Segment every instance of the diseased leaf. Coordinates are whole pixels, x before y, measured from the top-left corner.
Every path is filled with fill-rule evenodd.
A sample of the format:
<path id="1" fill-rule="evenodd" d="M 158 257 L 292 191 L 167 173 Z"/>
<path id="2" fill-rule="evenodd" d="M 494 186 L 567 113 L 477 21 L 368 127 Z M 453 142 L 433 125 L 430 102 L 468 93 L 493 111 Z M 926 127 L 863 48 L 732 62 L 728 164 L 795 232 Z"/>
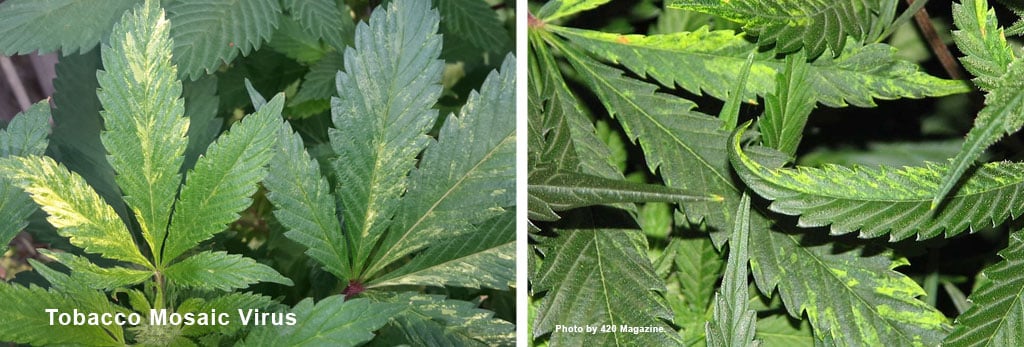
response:
<path id="1" fill-rule="evenodd" d="M 100 87 L 97 94 L 104 110 L 100 112 L 105 129 L 99 136 L 108 153 L 107 158 L 116 175 L 116 182 L 121 189 L 124 199 L 134 214 L 151 254 L 158 254 L 164 242 L 171 209 L 181 178 L 179 173 L 187 143 L 186 133 L 189 123 L 184 117 L 184 103 L 181 98 L 182 86 L 177 80 L 177 70 L 171 62 L 172 43 L 169 39 L 170 24 L 156 2 L 150 2 L 135 11 L 127 13 L 115 27 L 109 45 L 104 44 L 101 52 L 105 71 L 96 72 Z M 161 264 L 160 258 L 156 257 L 156 264 Z"/>
<path id="2" fill-rule="evenodd" d="M 481 87 L 479 94 L 472 93 L 458 116 L 449 116 L 440 130 L 437 142 L 431 141 L 422 156 L 419 166 L 410 173 L 408 190 L 402 199 L 398 213 L 381 246 L 382 251 L 370 270 L 371 274 L 385 266 L 427 245 L 473 231 L 473 226 L 501 213 L 505 207 L 514 205 L 515 177 L 515 97 L 515 58 L 509 55 L 499 70 L 490 74 Z"/>
<path id="3" fill-rule="evenodd" d="M 240 53 L 245 56 L 261 46 L 264 41 L 268 41 L 279 24 L 281 12 L 280 2 L 276 0 L 250 0 L 246 1 L 226 0 L 170 0 L 165 6 L 172 26 L 171 33 L 174 43 L 174 56 L 182 77 L 195 80 L 206 74 L 212 73 L 222 64 L 231 62 Z"/>
<path id="4" fill-rule="evenodd" d="M 511 209 L 483 223 L 470 233 L 431 245 L 422 253 L 415 256 L 412 261 L 370 283 L 369 287 L 378 287 L 400 285 L 418 285 L 449 286 L 473 288 L 490 288 L 500 290 L 507 290 L 515 285 L 515 210 Z"/>
<path id="5" fill-rule="evenodd" d="M 140 283 L 152 277 L 153 271 L 140 270 L 121 267 L 102 268 L 94 264 L 85 258 L 62 252 L 54 252 L 43 249 L 39 249 L 40 253 L 56 260 L 71 270 L 71 274 L 76 284 L 85 287 L 82 289 L 103 290 L 112 290 L 119 287 L 126 287 Z"/>
<path id="6" fill-rule="evenodd" d="M 181 169 L 182 175 L 193 168 L 196 161 L 204 150 L 211 144 L 219 133 L 222 127 L 223 120 L 217 117 L 218 112 L 219 98 L 217 94 L 217 78 L 213 76 L 208 76 L 197 81 L 183 82 L 183 98 L 185 102 L 185 114 L 189 121 L 188 134 L 187 132 L 188 142 Z"/>
<path id="7" fill-rule="evenodd" d="M 272 282 L 287 285 L 293 285 L 292 281 L 266 265 L 258 263 L 254 260 L 240 255 L 223 252 L 202 252 L 170 265 L 164 272 L 168 280 L 173 282 L 183 287 L 211 290 L 229 291 L 236 289 L 245 288 L 252 284 L 260 282 Z"/>
<path id="8" fill-rule="evenodd" d="M 759 44 L 764 45 L 774 44 L 780 52 L 785 53 L 796 51 L 802 47 L 806 49 L 810 58 L 816 57 L 829 48 L 837 55 L 845 46 L 848 35 L 859 41 L 868 38 L 872 28 L 877 21 L 892 22 L 892 17 L 886 18 L 882 17 L 884 1 L 872 0 L 838 1 L 826 2 L 793 0 L 781 1 L 750 0 L 746 1 L 709 0 L 670 0 L 667 7 L 708 13 L 741 23 L 746 31 L 754 33 L 759 36 Z"/>
<path id="9" fill-rule="evenodd" d="M 222 312 L 234 313 L 240 308 L 256 310 L 262 312 L 273 311 L 274 306 L 280 306 L 272 298 L 265 296 L 248 293 L 219 293 L 216 297 L 207 299 L 197 298 L 191 298 L 186 300 L 177 308 L 177 312 L 182 313 L 192 312 L 196 313 Z M 217 333 L 225 335 L 230 335 L 247 327 L 238 319 L 230 319 L 228 325 L 183 325 L 181 335 L 197 337 L 212 333 Z"/>
<path id="10" fill-rule="evenodd" d="M 696 237 L 699 235 L 689 235 L 689 238 L 675 240 L 667 247 L 675 249 L 674 263 L 677 273 L 679 291 L 682 295 L 682 299 L 690 312 L 703 315 L 708 309 L 713 299 L 718 282 L 724 268 L 724 261 L 708 237 Z"/>
<path id="11" fill-rule="evenodd" d="M 167 238 L 161 258 L 168 264 L 180 255 L 224 228 L 226 224 L 237 219 L 239 213 L 251 204 L 251 197 L 256 190 L 256 183 L 266 177 L 265 166 L 273 156 L 280 122 L 280 113 L 284 103 L 284 96 L 279 94 L 258 111 L 246 117 L 207 149 L 206 155 L 199 158 L 194 169 L 187 175 L 172 217 Z"/>
<path id="12" fill-rule="evenodd" d="M 539 18 L 545 21 L 549 21 L 595 8 L 612 0 L 554 0 L 546 3 L 537 13 Z"/>
<path id="13" fill-rule="evenodd" d="M 388 322 L 388 319 L 404 308 L 400 304 L 376 302 L 364 298 L 345 300 L 343 296 L 336 295 L 324 299 L 314 305 L 312 299 L 308 298 L 298 303 L 291 311 L 297 317 L 295 325 L 263 326 L 255 328 L 245 340 L 244 346 L 356 346 L 372 339 L 375 331 Z"/>
<path id="14" fill-rule="evenodd" d="M 493 317 L 493 312 L 477 308 L 475 303 L 446 298 L 442 296 L 406 292 L 379 298 L 378 301 L 397 304 L 405 309 L 394 315 L 390 322 L 381 329 L 380 336 L 391 340 L 392 344 L 404 344 L 418 346 L 506 346 L 513 345 L 515 340 L 515 326 L 509 322 Z"/>
<path id="15" fill-rule="evenodd" d="M 800 321 L 798 326 L 794 326 L 791 322 L 791 318 L 785 315 L 773 315 L 773 316 L 758 319 L 756 328 L 755 339 L 759 340 L 764 347 L 775 346 L 810 346 L 815 344 L 815 339 L 811 331 L 809 324 L 804 320 Z"/>
<path id="16" fill-rule="evenodd" d="M 653 346 L 678 345 L 679 337 L 666 322 L 672 320 L 672 313 L 665 304 L 659 293 L 665 291 L 665 285 L 656 275 L 650 261 L 637 248 L 636 239 L 642 236 L 637 230 L 600 228 L 598 219 L 607 218 L 586 208 L 564 218 L 563 223 L 572 223 L 558 231 L 558 237 L 547 239 L 540 245 L 546 249 L 554 249 L 558 252 L 544 252 L 546 257 L 532 280 L 532 295 L 544 294 L 533 325 L 532 338 L 551 333 L 549 343 L 553 345 L 610 345 L 633 344 Z M 662 333 L 633 334 L 623 331 L 593 335 L 555 331 L 557 325 L 571 324 L 660 327 L 666 330 Z"/>
<path id="17" fill-rule="evenodd" d="M 971 303 L 970 308 L 956 319 L 953 332 L 945 339 L 943 345 L 950 346 L 1011 346 L 1024 344 L 1024 279 L 1019 275 L 1019 271 L 1024 265 L 1024 232 L 1018 231 L 1010 234 L 1008 246 L 998 254 L 1004 259 L 982 271 L 985 281 L 967 298 Z"/>
<path id="18" fill-rule="evenodd" d="M 0 299 L 5 304 L 0 306 L 0 316 L 5 317 L 5 323 L 0 325 L 0 335 L 6 340 L 17 343 L 45 345 L 61 344 L 66 345 L 118 346 L 123 344 L 111 337 L 101 326 L 83 325 L 61 326 L 60 333 L 55 334 L 50 322 L 50 314 L 44 311 L 50 309 L 56 309 L 66 313 L 81 307 L 79 303 L 64 295 L 34 286 L 24 287 L 7 283 L 0 283 Z"/>
<path id="19" fill-rule="evenodd" d="M 39 206 L 49 215 L 47 219 L 57 230 L 60 235 L 69 238 L 72 244 L 82 248 L 87 252 L 100 254 L 108 258 L 150 267 L 151 263 L 139 251 L 131 235 L 112 208 L 103 201 L 96 193 L 78 174 L 71 172 L 48 157 L 14 157 L 0 161 L 0 172 L 18 186 L 26 191 Z"/>
<path id="20" fill-rule="evenodd" d="M 345 72 L 337 73 L 336 86 L 339 97 L 331 99 L 334 128 L 328 130 L 332 146 L 338 157 L 332 162 L 339 184 L 338 189 L 342 210 L 344 227 L 353 253 L 354 267 L 362 269 L 375 245 L 389 226 L 399 206 L 398 199 L 408 187 L 407 176 L 416 164 L 416 157 L 431 141 L 426 134 L 438 114 L 432 107 L 441 93 L 440 78 L 444 63 L 436 59 L 440 53 L 442 39 L 436 34 L 439 17 L 427 1 L 408 1 L 399 3 L 391 3 L 385 11 L 374 11 L 368 23 L 357 25 L 355 47 L 345 50 Z M 378 265 L 385 265 L 395 258 L 389 258 Z M 421 244 L 409 243 L 410 247 L 420 248 Z M 419 225 L 413 221 L 408 227 Z M 390 246 L 399 240 L 391 240 Z"/>
<path id="21" fill-rule="evenodd" d="M 624 35 L 555 26 L 547 26 L 551 31 L 565 37 L 578 47 L 598 57 L 624 66 L 635 73 L 653 78 L 662 84 L 671 87 L 677 85 L 695 94 L 705 92 L 724 101 L 733 90 L 749 53 L 756 52 L 744 94 L 744 100 L 752 100 L 757 96 L 765 96 L 776 89 L 776 76 L 785 72 L 785 62 L 774 58 L 774 52 L 758 52 L 756 45 L 749 42 L 741 35 L 728 30 L 709 31 L 705 26 L 695 31 L 661 35 Z M 831 107 L 855 106 L 866 107 L 875 106 L 874 99 L 918 98 L 929 96 L 942 96 L 968 92 L 971 88 L 961 81 L 939 79 L 922 72 L 915 64 L 897 58 L 895 48 L 885 44 L 878 43 L 845 49 L 836 57 L 823 56 L 814 60 L 807 69 L 807 84 L 815 100 Z"/>
<path id="22" fill-rule="evenodd" d="M 277 150 L 274 158 L 270 163 L 269 172 L 264 184 L 269 191 L 267 199 L 277 207 L 273 214 L 287 230 L 285 236 L 307 247 L 306 254 L 317 261 L 329 272 L 343 280 L 351 276 L 350 253 L 338 219 L 335 214 L 337 208 L 329 189 L 328 181 L 322 176 L 318 162 L 310 157 L 304 148 L 301 137 L 292 131 L 290 125 L 285 124 L 280 131 Z"/>
<path id="23" fill-rule="evenodd" d="M 139 0 L 115 0 L 92 2 L 86 2 L 71 0 L 9 0 L 0 5 L 0 51 L 4 55 L 28 54 L 38 50 L 39 55 L 60 50 L 66 56 L 80 52 L 84 53 L 95 47 L 107 34 L 110 28 L 126 10 L 139 3 Z"/>
<path id="24" fill-rule="evenodd" d="M 859 230 L 862 237 L 875 237 L 888 234 L 891 241 L 895 241 L 916 235 L 919 240 L 944 234 L 948 237 L 970 230 L 1002 222 L 1011 217 L 1020 215 L 1024 206 L 1012 202 L 1024 195 L 1024 169 L 1020 163 L 993 163 L 984 165 L 973 174 L 950 199 L 946 207 L 937 212 L 930 210 L 932 194 L 948 170 L 948 166 L 929 163 L 925 166 L 896 169 L 883 166 L 876 168 L 827 165 L 822 168 L 798 167 L 794 169 L 771 169 L 747 156 L 740 147 L 742 128 L 734 134 L 730 150 L 730 157 L 739 176 L 747 185 L 761 196 L 774 201 L 769 207 L 772 211 L 789 215 L 800 215 L 798 225 L 802 227 L 830 226 L 832 234 L 843 234 Z"/>

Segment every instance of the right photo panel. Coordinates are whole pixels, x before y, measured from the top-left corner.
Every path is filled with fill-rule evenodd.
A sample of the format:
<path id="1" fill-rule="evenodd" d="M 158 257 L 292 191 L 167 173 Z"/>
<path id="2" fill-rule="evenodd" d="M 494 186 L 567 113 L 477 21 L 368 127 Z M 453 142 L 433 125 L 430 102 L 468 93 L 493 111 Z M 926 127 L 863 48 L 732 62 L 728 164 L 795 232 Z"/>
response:
<path id="1" fill-rule="evenodd" d="M 1024 5 L 1014 1 L 961 0 L 956 2 L 880 0 L 792 1 L 667 0 L 621 1 L 595 0 L 528 1 L 528 54 L 528 297 L 528 346 L 1024 346 L 1024 226 L 1018 218 L 1024 210 L 1024 139 L 1016 133 L 1024 124 L 1024 65 L 1021 61 Z"/>

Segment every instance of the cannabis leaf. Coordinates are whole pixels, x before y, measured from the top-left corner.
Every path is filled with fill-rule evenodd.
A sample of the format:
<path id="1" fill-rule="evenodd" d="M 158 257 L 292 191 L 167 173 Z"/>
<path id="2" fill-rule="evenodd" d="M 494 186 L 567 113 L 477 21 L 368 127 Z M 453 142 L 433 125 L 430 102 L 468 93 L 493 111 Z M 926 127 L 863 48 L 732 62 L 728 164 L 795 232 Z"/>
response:
<path id="1" fill-rule="evenodd" d="M 807 84 L 808 65 L 802 63 L 803 53 L 787 56 L 784 72 L 777 75 L 775 92 L 765 96 L 765 110 L 764 115 L 757 124 L 762 136 L 762 140 L 766 146 L 780 150 L 790 156 L 795 156 L 807 119 L 815 105 L 815 98 L 811 92 L 813 89 Z"/>
<path id="2" fill-rule="evenodd" d="M 476 303 L 450 299 L 437 295 L 431 295 L 409 292 L 396 293 L 398 294 L 384 295 L 375 298 L 378 302 L 396 304 L 405 308 L 399 313 L 395 314 L 391 321 L 380 330 L 382 339 L 375 341 L 385 345 L 428 345 L 451 346 L 482 345 L 501 346 L 514 345 L 515 336 L 514 326 L 506 321 L 493 317 L 493 313 L 476 307 Z"/>
<path id="3" fill-rule="evenodd" d="M 441 17 L 445 19 L 442 23 L 444 34 L 456 38 L 460 41 L 467 41 L 481 50 L 488 52 L 500 52 L 512 45 L 512 41 L 498 19 L 497 13 L 489 7 L 488 2 L 481 0 L 434 0 Z"/>
<path id="4" fill-rule="evenodd" d="M 822 168 L 771 169 L 748 157 L 740 147 L 742 128 L 733 135 L 730 150 L 730 156 L 737 173 L 746 184 L 760 195 L 774 201 L 769 207 L 773 211 L 789 215 L 800 215 L 798 226 L 807 227 L 831 225 L 832 234 L 842 234 L 860 230 L 863 237 L 876 237 L 888 233 L 892 242 L 916 235 L 921 240 L 945 233 L 947 237 L 969 230 L 999 223 L 1021 213 L 1022 206 L 1011 203 L 1022 194 L 1024 179 L 1020 163 L 993 163 L 982 166 L 970 177 L 950 199 L 946 208 L 936 213 L 930 209 L 932 193 L 949 170 L 948 166 L 935 164 L 897 169 L 882 166 L 878 168 L 862 167 L 849 168 L 835 165 L 827 165 Z"/>
<path id="5" fill-rule="evenodd" d="M 72 298 L 60 293 L 35 286 L 25 287 L 0 282 L 0 298 L 6 303 L 0 307 L 0 313 L 5 319 L 5 324 L 0 325 L 0 335 L 5 340 L 19 343 L 45 345 L 56 344 L 86 344 L 96 346 L 113 346 L 124 345 L 114 338 L 101 326 L 81 325 L 63 326 L 59 334 L 55 334 L 50 326 L 49 315 L 45 310 L 50 309 L 56 309 L 62 312 L 70 312 L 76 308 L 81 308 L 81 304 Z"/>
<path id="6" fill-rule="evenodd" d="M 50 111 L 48 102 L 43 101 L 33 105 L 13 118 L 6 128 L 0 131 L 0 157 L 42 155 L 46 147 L 49 128 Z M 0 178 L 0 244 L 8 244 L 28 224 L 27 219 L 36 209 L 29 196 L 5 179 Z"/>
<path id="7" fill-rule="evenodd" d="M 192 80 L 213 72 L 223 63 L 231 62 L 238 54 L 247 55 L 254 49 L 258 49 L 263 42 L 269 40 L 273 32 L 278 26 L 281 10 L 279 1 L 271 0 L 238 1 L 228 0 L 210 0 L 194 1 L 174 0 L 167 3 L 168 16 L 172 24 L 171 33 L 174 40 L 174 53 L 175 61 L 180 67 L 182 76 Z"/>
<path id="8" fill-rule="evenodd" d="M 284 7 L 295 21 L 307 32 L 311 33 L 317 38 L 322 40 L 338 50 L 342 50 L 351 44 L 351 38 L 354 32 L 355 25 L 346 6 L 331 0 L 283 0 Z"/>
<path id="9" fill-rule="evenodd" d="M 99 43 L 101 39 L 126 10 L 137 4 L 138 0 L 115 0 L 92 3 L 69 0 L 9 0 L 0 5 L 0 51 L 5 55 L 26 54 L 38 50 L 40 54 L 60 50 L 65 55 L 89 51 Z"/>
<path id="10" fill-rule="evenodd" d="M 397 304 L 376 302 L 364 298 L 345 300 L 343 296 L 331 296 L 314 304 L 312 299 L 308 298 L 298 303 L 290 312 L 296 316 L 297 325 L 265 326 L 253 330 L 245 340 L 244 346 L 279 346 L 283 345 L 306 346 L 324 345 L 345 346 L 355 346 L 370 340 L 374 337 L 373 333 L 387 322 L 390 317 L 404 308 Z"/>
<path id="11" fill-rule="evenodd" d="M 776 51 L 758 52 L 758 47 L 745 39 L 743 35 L 727 30 L 710 31 L 706 26 L 694 31 L 659 35 L 623 35 L 549 25 L 544 27 L 566 38 L 590 54 L 623 66 L 638 74 L 651 77 L 666 86 L 673 87 L 677 84 L 688 91 L 698 94 L 705 92 L 724 101 L 734 88 L 748 55 L 755 51 L 754 62 L 744 90 L 743 100 L 752 100 L 757 96 L 763 96 L 775 90 L 776 76 L 784 73 L 785 63 L 774 58 Z M 823 56 L 816 59 L 806 69 L 806 84 L 812 89 L 815 100 L 829 106 L 840 107 L 850 104 L 863 107 L 875 106 L 874 99 L 918 98 L 928 96 L 941 96 L 966 92 L 970 90 L 963 82 L 936 78 L 922 72 L 914 64 L 897 58 L 894 48 L 885 44 L 878 43 L 841 50 L 837 57 Z"/>
<path id="12" fill-rule="evenodd" d="M 844 49 L 848 35 L 858 41 L 866 41 L 878 36 L 883 26 L 891 22 L 895 13 L 896 1 L 861 0 L 851 1 L 822 2 L 793 0 L 785 1 L 741 1 L 673 0 L 668 3 L 668 7 L 708 13 L 741 23 L 746 31 L 757 34 L 761 45 L 774 44 L 781 53 L 793 52 L 803 47 L 809 57 L 813 58 L 822 54 L 827 46 L 836 56 Z"/>
<path id="13" fill-rule="evenodd" d="M 749 308 L 747 271 L 748 253 L 748 235 L 750 231 L 750 197 L 744 194 L 737 209 L 736 223 L 731 234 L 730 251 L 721 290 L 715 295 L 714 320 L 707 323 L 706 330 L 708 346 L 722 346 L 759 345 L 753 340 L 755 331 L 756 313 Z"/>
<path id="14" fill-rule="evenodd" d="M 961 150 L 953 160 L 950 171 L 944 176 L 930 207 L 934 210 L 945 196 L 952 191 L 960 178 L 982 153 L 986 149 L 1005 135 L 1013 133 L 1020 129 L 1024 121 L 1024 63 L 1017 59 L 1006 42 L 1002 28 L 998 26 L 993 10 L 989 9 L 984 1 L 965 0 L 962 4 L 954 5 L 954 22 L 961 30 L 954 35 L 958 46 L 968 55 L 962 60 L 966 68 L 977 77 L 973 80 L 979 87 L 987 92 L 984 108 L 979 112 L 974 125 L 968 134 Z"/>
<path id="15" fill-rule="evenodd" d="M 1024 320 L 1024 308 L 1021 304 L 1024 299 L 1024 281 L 1016 272 L 1024 262 L 1024 232 L 1018 231 L 1010 235 L 1007 248 L 1000 252 L 1003 260 L 981 272 L 985 280 L 970 296 L 971 308 L 958 317 L 954 325 L 954 331 L 944 340 L 944 345 L 955 346 L 971 346 L 984 345 L 988 346 L 1011 345 L 1018 345 L 1024 342 L 1021 325 Z"/>
<path id="16" fill-rule="evenodd" d="M 544 21 L 549 21 L 595 8 L 612 0 L 555 0 L 547 3 L 540 9 L 537 12 L 538 17 Z"/>

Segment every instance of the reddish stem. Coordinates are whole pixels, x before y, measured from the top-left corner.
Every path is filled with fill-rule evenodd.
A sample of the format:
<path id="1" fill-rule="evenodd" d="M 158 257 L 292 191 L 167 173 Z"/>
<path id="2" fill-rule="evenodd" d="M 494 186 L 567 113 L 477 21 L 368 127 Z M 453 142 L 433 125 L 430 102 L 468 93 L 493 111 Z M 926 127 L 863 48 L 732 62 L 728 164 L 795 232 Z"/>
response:
<path id="1" fill-rule="evenodd" d="M 348 286 L 341 292 L 345 295 L 345 299 L 347 300 L 365 291 L 366 289 L 363 283 L 359 281 L 355 280 L 350 280 Z"/>

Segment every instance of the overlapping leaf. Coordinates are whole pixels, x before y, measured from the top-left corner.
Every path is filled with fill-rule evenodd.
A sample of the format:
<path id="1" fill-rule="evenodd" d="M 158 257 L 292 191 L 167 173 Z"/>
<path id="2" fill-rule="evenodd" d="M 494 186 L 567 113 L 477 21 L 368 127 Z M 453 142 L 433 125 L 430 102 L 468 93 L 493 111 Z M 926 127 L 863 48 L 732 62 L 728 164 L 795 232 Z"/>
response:
<path id="1" fill-rule="evenodd" d="M 43 210 L 49 214 L 47 221 L 57 229 L 59 234 L 70 239 L 71 243 L 90 253 L 98 253 L 108 258 L 146 266 L 151 266 L 149 261 L 139 251 L 131 235 L 119 217 L 78 174 L 71 172 L 48 157 L 33 156 L 6 159 L 0 162 L 0 171 L 15 184 L 26 191 Z"/>
<path id="2" fill-rule="evenodd" d="M 238 54 L 247 55 L 252 51 L 259 48 L 264 41 L 268 41 L 278 24 L 282 10 L 278 0 L 256 0 L 246 1 L 224 0 L 175 0 L 168 2 L 166 6 L 169 18 L 172 24 L 171 33 L 174 40 L 174 57 L 182 76 L 194 80 L 205 74 L 213 73 L 221 64 L 232 61 Z"/>
<path id="3" fill-rule="evenodd" d="M 889 233 L 891 240 L 901 240 L 916 234 L 919 240 L 943 234 L 947 236 L 1000 223 L 1012 216 L 1020 215 L 1024 206 L 1017 202 L 1024 197 L 1024 164 L 1010 163 L 993 163 L 982 166 L 966 181 L 941 210 L 932 211 L 930 207 L 933 192 L 949 169 L 946 165 L 931 164 L 921 167 L 908 167 L 901 169 L 856 167 L 850 168 L 828 164 L 822 168 L 770 169 L 747 156 L 739 146 L 740 132 L 736 132 L 731 143 L 730 154 L 734 168 L 746 184 L 760 195 L 774 201 L 769 208 L 776 212 L 791 215 L 800 215 L 799 225 L 806 227 L 831 225 L 832 234 L 842 234 L 859 230 L 864 237 L 876 237 Z"/>
<path id="4" fill-rule="evenodd" d="M 537 13 L 539 18 L 545 21 L 549 21 L 595 8 L 611 1 L 612 0 L 553 0 L 545 4 Z"/>
<path id="5" fill-rule="evenodd" d="M 495 12 L 485 0 L 434 0 L 440 14 L 444 19 L 442 23 L 446 37 L 451 37 L 457 40 L 467 41 L 481 51 L 500 53 L 512 46 L 512 41 Z"/>
<path id="6" fill-rule="evenodd" d="M 747 265 L 748 261 L 748 236 L 750 232 L 750 217 L 751 209 L 749 196 L 744 194 L 737 209 L 737 217 L 730 238 L 729 254 L 721 288 L 715 296 L 713 319 L 706 324 L 706 333 L 708 345 L 716 347 L 733 346 L 755 346 L 759 345 L 754 341 L 756 314 L 749 306 L 748 277 Z"/>
<path id="7" fill-rule="evenodd" d="M 483 223 L 473 231 L 467 234 L 434 244 L 403 266 L 370 283 L 370 287 L 376 287 L 398 285 L 418 285 L 449 286 L 473 288 L 491 288 L 501 290 L 507 290 L 515 285 L 515 210 L 511 209 Z"/>
<path id="8" fill-rule="evenodd" d="M 811 58 L 816 57 L 821 54 L 828 48 L 837 53 L 843 50 L 848 36 L 852 36 L 856 40 L 861 41 L 868 37 L 879 21 L 885 24 L 893 18 L 896 1 L 865 0 L 845 1 L 803 1 L 799 0 L 771 1 L 762 0 L 740 1 L 717 0 L 713 1 L 701 0 L 670 0 L 668 7 L 708 13 L 744 24 L 745 30 L 759 35 L 759 41 L 761 45 L 775 44 L 780 52 L 792 52 L 804 47 Z M 889 12 L 884 10 L 890 6 Z"/>
<path id="9" fill-rule="evenodd" d="M 93 2 L 85 2 L 73 0 L 9 0 L 0 5 L 0 51 L 4 55 L 26 54 L 36 51 L 41 54 L 61 50 L 64 56 L 88 51 L 97 45 L 123 13 L 140 1 L 134 0 L 116 0 Z"/>
<path id="10" fill-rule="evenodd" d="M 776 77 L 775 92 L 765 96 L 765 112 L 763 117 L 759 120 L 758 125 L 765 146 L 777 149 L 791 156 L 795 156 L 807 119 L 815 105 L 814 89 L 807 84 L 808 65 L 803 63 L 803 54 L 796 54 L 786 57 L 786 69 Z"/>
<path id="11" fill-rule="evenodd" d="M 56 260 L 69 268 L 76 285 L 80 286 L 85 290 L 111 290 L 120 287 L 125 287 L 137 284 L 150 278 L 154 275 L 152 271 L 141 270 L 115 266 L 108 268 L 99 267 L 86 258 L 66 253 L 49 251 L 44 249 L 39 249 L 40 253 Z"/>
<path id="12" fill-rule="evenodd" d="M 5 323 L 0 325 L 0 334 L 5 340 L 18 343 L 45 345 L 79 345 L 84 344 L 96 346 L 119 346 L 124 344 L 116 340 L 106 332 L 102 326 L 82 325 L 74 325 L 62 327 L 60 334 L 55 334 L 50 323 L 50 314 L 44 311 L 50 309 L 56 309 L 62 312 L 70 312 L 74 309 L 81 308 L 80 303 L 64 295 L 33 286 L 26 287 L 5 283 L 0 283 L 0 298 L 4 303 L 0 308 L 0 316 L 5 317 Z"/>
<path id="13" fill-rule="evenodd" d="M 384 345 L 447 346 L 506 346 L 513 345 L 515 340 L 515 326 L 509 322 L 493 317 L 493 312 L 478 308 L 476 303 L 446 298 L 438 295 L 430 295 L 408 292 L 380 297 L 378 302 L 398 304 L 405 309 L 394 315 L 392 319 L 381 331 L 377 341 Z"/>
<path id="14" fill-rule="evenodd" d="M 662 84 L 673 88 L 677 84 L 688 91 L 699 94 L 703 91 L 724 101 L 734 88 L 748 54 L 757 50 L 757 46 L 749 42 L 741 35 L 726 30 L 710 31 L 705 27 L 696 31 L 659 35 L 624 35 L 553 26 L 547 26 L 550 30 L 565 37 L 591 54 L 625 66 L 635 73 L 652 77 Z M 895 54 L 895 49 L 885 44 L 871 44 L 865 46 L 847 48 L 836 58 L 824 56 L 813 61 L 807 68 L 807 84 L 815 100 L 829 106 L 840 107 L 849 104 L 864 107 L 875 106 L 874 99 L 918 98 L 929 96 L 941 96 L 966 92 L 970 90 L 964 82 L 936 78 L 920 71 L 915 64 L 899 59 Z M 758 96 L 763 96 L 775 90 L 776 75 L 784 72 L 785 62 L 774 58 L 773 52 L 757 53 L 745 87 L 744 100 L 751 100 Z"/>
<path id="15" fill-rule="evenodd" d="M 283 4 L 293 18 L 309 33 L 329 44 L 338 50 L 342 50 L 351 43 L 355 25 L 346 5 L 330 0 L 284 0 Z"/>
<path id="16" fill-rule="evenodd" d="M 291 311 L 296 317 L 296 325 L 264 326 L 253 330 L 242 345 L 249 346 L 322 346 L 326 345 L 337 346 L 356 346 L 372 339 L 375 331 L 388 322 L 389 318 L 404 308 L 400 304 L 375 302 L 365 298 L 345 300 L 343 296 L 331 296 L 314 304 L 312 299 L 308 298 L 298 303 Z"/>
<path id="17" fill-rule="evenodd" d="M 954 330 L 946 339 L 943 345 L 952 346 L 1014 346 L 1024 344 L 1024 290 L 1024 277 L 1019 276 L 1019 269 L 1024 268 L 1024 232 L 1018 231 L 1010 234 L 1008 247 L 999 253 L 1003 260 L 984 270 L 982 274 L 987 280 L 970 295 L 971 308 L 958 317 L 954 325 Z"/>
<path id="18" fill-rule="evenodd" d="M 338 73 L 336 83 L 339 97 L 332 99 L 332 116 L 335 128 L 329 130 L 332 146 L 338 156 L 333 164 L 339 183 L 340 200 L 343 207 L 344 227 L 350 242 L 357 268 L 361 268 L 377 241 L 388 227 L 399 205 L 398 199 L 408 186 L 406 177 L 416 162 L 416 157 L 431 141 L 426 134 L 436 117 L 437 112 L 431 108 L 441 93 L 440 78 L 444 63 L 436 59 L 441 51 L 441 40 L 437 33 L 439 17 L 427 1 L 409 1 L 390 4 L 386 11 L 375 11 L 367 24 L 361 23 L 356 30 L 355 48 L 345 49 L 345 72 Z"/>
<path id="19" fill-rule="evenodd" d="M 484 81 L 479 93 L 472 93 L 458 116 L 449 116 L 440 130 L 437 141 L 430 144 L 423 154 L 419 166 L 410 174 L 408 191 L 401 200 L 400 210 L 381 246 L 382 251 L 370 273 L 434 242 L 473 231 L 473 226 L 501 213 L 505 207 L 514 205 L 515 183 L 515 58 L 509 54 L 499 70 L 493 73 Z"/>
<path id="20" fill-rule="evenodd" d="M 0 158 L 11 156 L 38 156 L 43 154 L 47 145 L 46 138 L 49 132 L 49 121 L 50 115 L 49 102 L 38 102 L 14 117 L 4 130 L 0 130 Z M 6 245 L 28 224 L 27 219 L 37 208 L 30 197 L 19 188 L 4 178 L 0 178 L 0 245 Z"/>
<path id="21" fill-rule="evenodd" d="M 165 263 L 169 263 L 189 249 L 225 228 L 226 224 L 237 219 L 239 213 L 251 204 L 251 197 L 257 188 L 257 183 L 266 177 L 265 166 L 274 155 L 273 149 L 275 145 L 280 125 L 280 113 L 284 103 L 284 94 L 279 94 L 258 111 L 246 117 L 207 149 L 206 155 L 199 158 L 194 169 L 190 171 L 181 190 L 179 199 L 175 206 L 162 256 Z"/>
<path id="22" fill-rule="evenodd" d="M 172 42 L 168 39 L 170 25 L 154 2 L 149 6 L 143 6 L 133 14 L 129 13 L 114 27 L 115 34 L 108 45 L 103 45 L 102 58 L 105 71 L 96 73 L 100 88 L 97 94 L 104 109 L 101 113 L 106 130 L 101 133 L 101 140 L 108 153 L 108 161 L 117 174 L 116 181 L 122 192 L 125 201 L 133 211 L 152 254 L 157 254 L 162 247 L 174 198 L 181 181 L 179 173 L 187 143 L 186 133 L 189 122 L 184 117 L 181 83 L 177 81 L 177 70 L 171 62 Z"/>

